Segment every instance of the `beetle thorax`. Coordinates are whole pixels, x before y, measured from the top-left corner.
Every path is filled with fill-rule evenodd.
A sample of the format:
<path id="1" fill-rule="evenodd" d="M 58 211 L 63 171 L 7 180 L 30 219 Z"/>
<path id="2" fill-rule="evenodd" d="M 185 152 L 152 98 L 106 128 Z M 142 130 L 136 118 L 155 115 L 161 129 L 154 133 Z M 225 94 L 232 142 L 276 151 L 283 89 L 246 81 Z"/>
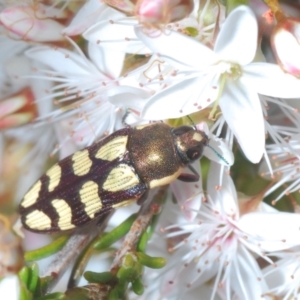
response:
<path id="1" fill-rule="evenodd" d="M 208 142 L 208 139 L 204 133 L 191 128 L 192 129 L 185 131 L 187 132 L 182 132 L 182 134 L 178 135 L 175 136 L 175 144 L 177 148 L 177 150 L 181 159 L 184 164 L 188 164 L 198 159 L 202 156 L 204 146 L 206 146 Z"/>
<path id="2" fill-rule="evenodd" d="M 150 188 L 167 184 L 176 179 L 181 173 L 183 165 L 176 148 L 174 142 L 173 134 L 172 134 L 170 126 L 162 123 L 152 124 L 153 125 L 134 129 L 129 141 L 129 151 L 131 159 L 137 173 L 141 178 Z"/>

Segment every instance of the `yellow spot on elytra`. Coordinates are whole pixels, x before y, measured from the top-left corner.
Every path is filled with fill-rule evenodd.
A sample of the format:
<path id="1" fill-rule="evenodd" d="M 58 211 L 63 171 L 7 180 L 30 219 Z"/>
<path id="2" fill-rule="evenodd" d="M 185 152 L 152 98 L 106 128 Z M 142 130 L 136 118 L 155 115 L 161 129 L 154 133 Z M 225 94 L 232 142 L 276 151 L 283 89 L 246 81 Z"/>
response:
<path id="1" fill-rule="evenodd" d="M 75 155 L 72 156 L 73 166 L 73 170 L 75 175 L 80 176 L 86 175 L 89 172 L 92 165 L 92 162 L 90 158 L 89 159 L 89 154 L 88 150 L 82 150 L 84 151 L 79 151 L 73 154 Z"/>
<path id="2" fill-rule="evenodd" d="M 133 170 L 132 171 L 131 167 L 125 164 L 121 164 L 112 169 L 103 185 L 103 189 L 107 190 L 112 192 L 121 191 L 131 188 L 139 184 L 139 180 L 137 176 Z"/>
<path id="3" fill-rule="evenodd" d="M 49 178 L 49 182 L 48 191 L 51 192 L 57 187 L 60 181 L 61 175 L 61 167 L 57 164 L 50 168 L 49 170 L 46 174 Z"/>
<path id="4" fill-rule="evenodd" d="M 26 217 L 25 223 L 26 223 L 28 227 L 32 229 L 41 230 L 50 229 L 51 227 L 51 220 L 49 216 L 48 216 L 43 212 L 39 210 L 34 210 L 33 212 L 29 213 Z"/>
<path id="5" fill-rule="evenodd" d="M 159 179 L 151 180 L 149 183 L 149 187 L 152 188 L 153 188 L 165 185 L 170 183 L 176 179 L 177 179 L 180 174 L 181 174 L 182 170 L 181 166 L 176 172 L 169 176 L 164 177 Z"/>
<path id="6" fill-rule="evenodd" d="M 56 211 L 59 216 L 58 227 L 62 230 L 66 230 L 71 229 L 75 227 L 71 222 L 72 222 L 72 213 L 71 209 L 69 205 L 65 200 L 61 199 L 54 199 L 56 200 L 52 200 L 51 202 Z"/>
<path id="7" fill-rule="evenodd" d="M 102 207 L 102 203 L 100 198 L 99 196 L 98 187 L 97 183 L 96 183 L 92 181 L 89 181 L 84 184 L 83 185 L 79 192 L 81 201 L 85 206 L 85 211 L 90 218 L 94 218 L 95 213 L 99 211 Z"/>
<path id="8" fill-rule="evenodd" d="M 37 201 L 38 197 L 42 184 L 40 180 L 39 179 L 27 193 L 24 197 L 22 203 L 21 201 L 21 206 L 25 207 L 25 208 L 30 206 L 34 204 Z"/>
<path id="9" fill-rule="evenodd" d="M 104 160 L 111 161 L 121 156 L 125 153 L 128 139 L 128 136 L 118 136 L 113 139 L 101 147 L 98 151 L 95 156 L 96 158 Z"/>
<path id="10" fill-rule="evenodd" d="M 202 136 L 199 132 L 195 132 L 193 135 L 192 139 L 198 141 L 202 141 L 203 137 Z"/>

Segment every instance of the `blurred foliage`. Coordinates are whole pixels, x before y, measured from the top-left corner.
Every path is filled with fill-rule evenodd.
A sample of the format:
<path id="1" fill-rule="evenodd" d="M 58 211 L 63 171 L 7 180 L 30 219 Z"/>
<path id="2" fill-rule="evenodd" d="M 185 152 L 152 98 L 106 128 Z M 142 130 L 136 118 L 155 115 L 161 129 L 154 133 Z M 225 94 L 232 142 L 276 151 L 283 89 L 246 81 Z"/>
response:
<path id="1" fill-rule="evenodd" d="M 45 295 L 44 294 L 47 288 L 47 280 L 39 277 L 39 269 L 37 263 L 33 263 L 29 266 L 24 266 L 19 273 L 20 285 L 20 300 L 61 300 L 66 299 L 64 293 L 56 292 L 57 293 L 52 293 Z"/>

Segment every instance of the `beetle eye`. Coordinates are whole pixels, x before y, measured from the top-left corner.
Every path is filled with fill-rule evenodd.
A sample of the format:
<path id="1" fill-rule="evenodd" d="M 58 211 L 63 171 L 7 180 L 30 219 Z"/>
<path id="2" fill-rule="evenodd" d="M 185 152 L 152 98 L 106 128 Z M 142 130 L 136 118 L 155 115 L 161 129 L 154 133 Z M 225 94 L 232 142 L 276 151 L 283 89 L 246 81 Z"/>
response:
<path id="1" fill-rule="evenodd" d="M 191 148 L 187 150 L 186 154 L 188 158 L 192 161 L 199 159 L 202 153 L 202 151 L 199 151 L 199 147 L 194 147 L 196 148 Z"/>

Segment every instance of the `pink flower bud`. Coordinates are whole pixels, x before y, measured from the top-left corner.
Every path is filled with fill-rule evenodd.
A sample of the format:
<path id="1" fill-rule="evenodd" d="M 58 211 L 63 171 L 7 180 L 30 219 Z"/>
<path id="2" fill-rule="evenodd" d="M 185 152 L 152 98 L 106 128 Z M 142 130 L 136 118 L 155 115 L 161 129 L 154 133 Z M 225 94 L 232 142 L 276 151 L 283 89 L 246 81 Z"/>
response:
<path id="1" fill-rule="evenodd" d="M 34 97 L 30 89 L 26 89 L 0 102 L 0 129 L 5 129 L 22 125 L 26 124 L 30 122 L 35 118 L 37 114 L 36 107 L 34 104 Z"/>
<path id="2" fill-rule="evenodd" d="M 193 1 L 189 0 L 159 0 L 155 1 L 151 0 L 142 0 L 137 3 L 136 10 L 136 14 L 139 19 L 142 23 L 161 24 L 165 24 L 177 21 L 182 19 L 186 17 L 192 12 L 194 5 Z"/>
<path id="3" fill-rule="evenodd" d="M 296 77 L 300 77 L 300 20 L 293 18 L 285 18 L 280 21 L 274 29 L 272 33 L 271 38 L 272 47 L 276 57 L 278 63 L 284 71 L 285 71 Z"/>
<path id="4" fill-rule="evenodd" d="M 129 1 L 125 0 L 116 1 L 112 0 L 104 0 L 106 4 L 111 6 L 127 14 L 134 15 L 138 18 L 141 23 L 151 24 L 156 25 L 161 24 L 165 24 L 177 21 L 182 19 L 188 16 L 192 11 L 194 7 L 194 3 L 193 0 L 136 0 Z"/>
<path id="5" fill-rule="evenodd" d="M 3 10 L 0 14 L 0 22 L 4 26 L 11 32 L 21 37 L 22 39 L 41 42 L 58 41 L 65 39 L 61 33 L 64 28 L 64 26 L 49 17 L 50 14 L 53 18 L 52 11 L 48 11 L 44 6 L 38 5 L 33 7 L 28 5 L 19 5 L 17 6 L 11 7 Z"/>

